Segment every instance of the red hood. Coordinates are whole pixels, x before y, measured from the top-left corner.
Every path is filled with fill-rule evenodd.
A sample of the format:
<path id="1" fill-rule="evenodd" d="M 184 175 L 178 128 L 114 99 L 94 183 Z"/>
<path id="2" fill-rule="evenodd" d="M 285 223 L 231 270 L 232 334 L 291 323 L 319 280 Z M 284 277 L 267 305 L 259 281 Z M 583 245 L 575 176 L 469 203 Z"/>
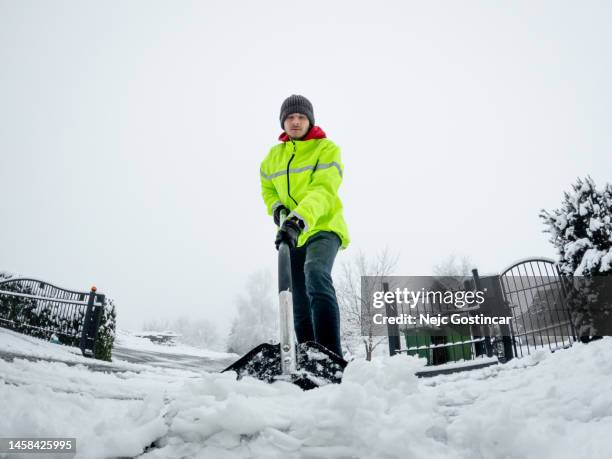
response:
<path id="1" fill-rule="evenodd" d="M 304 138 L 300 139 L 301 141 L 305 141 L 313 139 L 319 139 L 326 138 L 326 134 L 320 127 L 315 125 L 309 131 Z M 279 141 L 286 142 L 290 140 L 289 136 L 284 132 L 279 136 Z"/>

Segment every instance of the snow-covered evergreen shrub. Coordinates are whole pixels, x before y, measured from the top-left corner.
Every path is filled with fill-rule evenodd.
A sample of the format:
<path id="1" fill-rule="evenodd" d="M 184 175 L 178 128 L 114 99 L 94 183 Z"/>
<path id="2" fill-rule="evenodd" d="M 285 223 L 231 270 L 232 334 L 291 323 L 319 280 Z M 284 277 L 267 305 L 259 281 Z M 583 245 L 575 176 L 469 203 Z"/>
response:
<path id="1" fill-rule="evenodd" d="M 594 181 L 588 176 L 585 180 L 578 178 L 576 184 L 572 185 L 572 192 L 564 192 L 564 199 L 561 207 L 550 212 L 543 210 L 540 215 L 547 227 L 545 231 L 551 234 L 551 241 L 558 251 L 560 257 L 559 264 L 563 273 L 576 276 L 606 274 L 612 272 L 612 185 L 607 184 L 603 190 L 597 190 Z"/>
<path id="2" fill-rule="evenodd" d="M 592 178 L 587 176 L 585 179 L 578 178 L 570 191 L 564 193 L 564 198 L 560 208 L 550 211 L 542 210 L 540 215 L 546 226 L 545 232 L 552 234 L 550 240 L 557 249 L 559 256 L 558 264 L 562 274 L 573 277 L 574 288 L 570 292 L 568 300 L 577 334 L 582 337 L 597 335 L 597 324 L 606 319 L 610 306 L 603 300 L 601 288 L 605 285 L 599 278 L 595 283 L 594 278 L 612 275 L 612 185 L 607 184 L 602 190 L 598 190 Z"/>
<path id="3" fill-rule="evenodd" d="M 27 326 L 30 325 L 39 326 L 48 322 L 48 315 L 44 315 L 39 318 L 35 312 L 36 306 L 36 300 L 34 299 L 8 295 L 0 295 L 0 316 L 3 320 L 0 324 L 4 326 L 12 328 L 21 333 L 28 334 L 39 337 L 48 339 L 43 330 L 35 329 Z M 32 294 L 31 288 L 16 283 L 2 284 L 1 290 L 17 293 Z M 0 272 L 0 280 L 13 279 L 14 275 L 7 272 Z"/>
<path id="4" fill-rule="evenodd" d="M 103 314 L 101 319 L 95 346 L 94 353 L 96 359 L 111 361 L 112 355 L 112 350 L 115 338 L 116 328 L 116 308 L 112 299 L 107 299 L 104 305 Z"/>

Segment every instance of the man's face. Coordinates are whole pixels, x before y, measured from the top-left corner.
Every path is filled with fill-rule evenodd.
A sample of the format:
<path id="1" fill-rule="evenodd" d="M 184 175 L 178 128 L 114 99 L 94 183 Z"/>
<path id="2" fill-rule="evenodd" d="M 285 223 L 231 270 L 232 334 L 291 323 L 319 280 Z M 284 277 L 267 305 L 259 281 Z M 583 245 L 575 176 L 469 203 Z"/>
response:
<path id="1" fill-rule="evenodd" d="M 305 136 L 309 129 L 309 122 L 308 118 L 304 115 L 299 113 L 293 113 L 288 116 L 284 122 L 284 129 L 287 134 L 290 138 L 294 140 L 298 140 Z"/>

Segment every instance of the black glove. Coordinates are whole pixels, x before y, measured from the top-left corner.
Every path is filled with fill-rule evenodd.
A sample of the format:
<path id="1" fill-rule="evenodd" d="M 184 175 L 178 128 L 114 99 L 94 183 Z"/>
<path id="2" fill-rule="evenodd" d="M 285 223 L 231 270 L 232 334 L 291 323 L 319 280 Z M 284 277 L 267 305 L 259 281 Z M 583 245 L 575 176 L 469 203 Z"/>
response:
<path id="1" fill-rule="evenodd" d="M 278 230 L 276 238 L 275 243 L 277 250 L 282 242 L 286 242 L 290 248 L 295 248 L 299 234 L 301 233 L 302 228 L 301 228 L 299 220 L 292 218 L 284 221 L 284 222 L 280 229 Z"/>
<path id="2" fill-rule="evenodd" d="M 275 222 L 276 226 L 280 226 L 280 218 L 281 212 L 285 211 L 285 215 L 289 215 L 289 210 L 283 205 L 279 205 L 274 209 L 273 214 L 274 224 Z"/>

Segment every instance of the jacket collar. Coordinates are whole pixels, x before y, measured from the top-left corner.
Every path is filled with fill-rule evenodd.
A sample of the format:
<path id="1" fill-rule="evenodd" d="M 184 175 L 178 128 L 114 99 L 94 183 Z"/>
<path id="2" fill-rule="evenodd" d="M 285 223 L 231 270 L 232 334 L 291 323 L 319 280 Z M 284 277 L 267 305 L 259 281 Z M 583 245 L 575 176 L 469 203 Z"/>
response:
<path id="1" fill-rule="evenodd" d="M 305 137 L 298 141 L 305 141 L 315 139 L 319 139 L 326 138 L 326 134 L 320 127 L 315 125 L 308 132 Z M 291 140 L 288 135 L 284 132 L 279 136 L 279 140 L 283 142 L 287 142 Z"/>

